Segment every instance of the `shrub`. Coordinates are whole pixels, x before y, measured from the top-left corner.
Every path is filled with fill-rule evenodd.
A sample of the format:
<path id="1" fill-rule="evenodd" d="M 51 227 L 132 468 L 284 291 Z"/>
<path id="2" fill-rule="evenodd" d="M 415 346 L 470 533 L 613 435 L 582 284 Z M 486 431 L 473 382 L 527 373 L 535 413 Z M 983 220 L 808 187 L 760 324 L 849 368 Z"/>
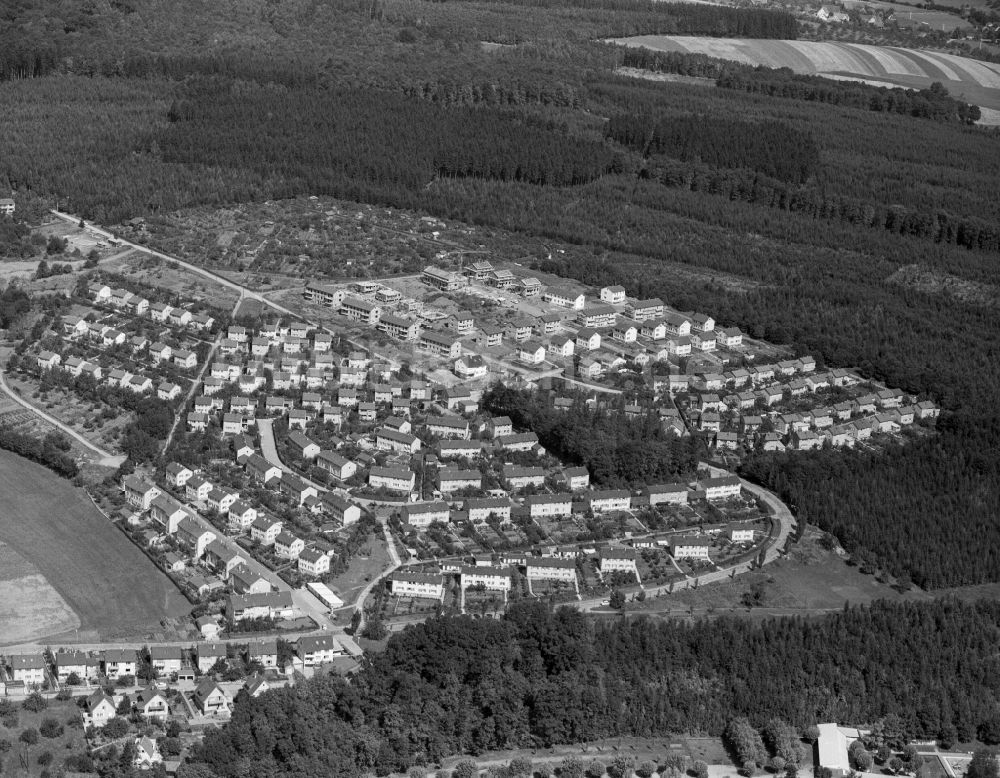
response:
<path id="1" fill-rule="evenodd" d="M 31 745 L 37 744 L 39 739 L 39 734 L 37 730 L 33 728 L 28 728 L 22 732 L 19 738 L 21 742 Z"/>
<path id="2" fill-rule="evenodd" d="M 462 760 L 456 764 L 453 770 L 453 778 L 474 778 L 478 773 L 478 767 L 475 761 L 469 760 Z"/>
<path id="3" fill-rule="evenodd" d="M 102 730 L 105 737 L 112 739 L 123 737 L 127 734 L 129 727 L 127 721 L 119 717 L 115 717 L 108 721 Z"/>
<path id="4" fill-rule="evenodd" d="M 586 771 L 586 776 L 589 778 L 601 778 L 605 772 L 605 767 L 603 763 L 596 759 L 591 761 L 587 764 Z"/>
<path id="5" fill-rule="evenodd" d="M 37 759 L 37 763 L 42 766 L 45 766 L 51 763 L 53 759 L 53 754 L 49 751 L 44 751 L 39 755 Z"/>
<path id="6" fill-rule="evenodd" d="M 38 729 L 41 735 L 47 738 L 54 738 L 59 737 L 63 734 L 64 728 L 55 718 L 45 718 Z"/>
<path id="7" fill-rule="evenodd" d="M 32 712 L 37 713 L 43 711 L 47 708 L 47 701 L 39 692 L 34 692 L 26 698 L 22 704 L 23 709 Z"/>

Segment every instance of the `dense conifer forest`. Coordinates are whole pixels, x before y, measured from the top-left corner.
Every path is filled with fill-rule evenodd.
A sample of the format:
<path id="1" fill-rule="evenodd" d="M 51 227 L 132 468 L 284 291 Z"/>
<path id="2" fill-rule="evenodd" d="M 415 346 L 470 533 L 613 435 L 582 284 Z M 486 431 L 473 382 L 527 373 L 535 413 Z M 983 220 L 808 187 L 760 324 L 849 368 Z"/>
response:
<path id="1" fill-rule="evenodd" d="M 697 469 L 700 445 L 691 437 L 682 439 L 664 432 L 658 416 L 654 413 L 635 419 L 626 418 L 621 409 L 589 409 L 581 398 L 570 411 L 557 411 L 544 393 L 513 389 L 497 384 L 484 395 L 481 405 L 492 414 L 510 417 L 516 428 L 536 431 L 541 445 L 564 462 L 586 466 L 594 483 L 606 487 L 635 486 L 673 481 L 682 476 L 691 477 Z"/>
<path id="2" fill-rule="evenodd" d="M 853 608 L 821 620 L 783 619 L 757 623 L 727 617 L 692 625 L 642 620 L 591 621 L 571 608 L 553 612 L 539 602 L 516 605 L 502 621 L 455 618 L 433 620 L 392 636 L 385 652 L 372 657 L 350 683 L 330 676 L 238 701 L 231 724 L 207 735 L 197 757 L 219 776 L 354 775 L 367 770 L 379 774 L 434 762 L 446 755 L 632 735 L 652 736 L 678 732 L 722 734 L 731 721 L 741 717 L 769 732 L 802 731 L 820 721 L 868 722 L 900 744 L 913 737 L 968 741 L 975 736 L 990 744 L 1000 741 L 1000 714 L 994 645 L 1000 637 L 1000 604 L 941 602 L 918 605 L 877 604 L 869 608 Z"/>

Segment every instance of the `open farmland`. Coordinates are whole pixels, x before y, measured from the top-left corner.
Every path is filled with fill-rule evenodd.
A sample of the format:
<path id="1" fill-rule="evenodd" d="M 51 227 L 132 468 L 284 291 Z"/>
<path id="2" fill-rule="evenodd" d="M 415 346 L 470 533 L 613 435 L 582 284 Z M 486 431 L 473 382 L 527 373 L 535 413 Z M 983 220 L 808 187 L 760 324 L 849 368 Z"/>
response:
<path id="1" fill-rule="evenodd" d="M 614 39 L 616 43 L 655 50 L 697 53 L 751 65 L 775 68 L 787 67 L 796 73 L 834 77 L 852 77 L 878 86 L 924 88 L 935 82 L 941 82 L 952 95 L 987 108 L 1000 109 L 1000 64 L 984 62 L 950 54 L 905 48 L 825 41 L 768 40 L 760 39 L 726 39 L 691 36 L 669 36 L 651 35 Z"/>
<path id="2" fill-rule="evenodd" d="M 79 617 L 79 637 L 139 636 L 155 630 L 162 619 L 181 616 L 189 610 L 188 603 L 165 575 L 93 506 L 86 494 L 44 468 L 6 451 L 0 451 L 0 495 L 4 496 L 0 510 L 0 541 L 26 560 Z M 73 628 L 65 619 L 51 621 L 41 633 L 51 636 Z M 35 609 L 34 600 L 27 598 L 18 601 L 29 616 Z M 8 609 L 15 603 L 7 602 L 4 607 Z"/>

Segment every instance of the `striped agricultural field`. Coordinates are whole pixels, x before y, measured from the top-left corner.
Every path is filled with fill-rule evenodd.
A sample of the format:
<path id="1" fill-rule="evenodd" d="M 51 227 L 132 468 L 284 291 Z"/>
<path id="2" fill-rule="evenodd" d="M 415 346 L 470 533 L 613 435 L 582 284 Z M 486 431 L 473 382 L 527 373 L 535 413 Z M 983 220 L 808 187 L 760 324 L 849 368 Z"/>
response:
<path id="1" fill-rule="evenodd" d="M 936 81 L 942 82 L 953 95 L 982 106 L 1000 109 L 1000 64 L 984 62 L 952 54 L 894 47 L 826 41 L 814 41 L 712 38 L 695 36 L 638 36 L 611 41 L 623 45 L 649 48 L 653 50 L 698 53 L 756 66 L 761 65 L 774 68 L 786 67 L 800 74 L 830 75 L 840 78 L 853 76 L 871 83 L 912 88 L 923 88 Z"/>

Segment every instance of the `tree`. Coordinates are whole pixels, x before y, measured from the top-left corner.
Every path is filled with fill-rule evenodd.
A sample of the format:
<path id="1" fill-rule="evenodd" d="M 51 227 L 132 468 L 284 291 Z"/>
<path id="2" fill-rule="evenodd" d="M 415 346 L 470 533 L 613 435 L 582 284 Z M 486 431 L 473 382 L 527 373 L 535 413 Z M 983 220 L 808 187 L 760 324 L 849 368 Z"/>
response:
<path id="1" fill-rule="evenodd" d="M 605 767 L 603 763 L 596 759 L 594 759 L 587 763 L 585 774 L 589 778 L 601 778 L 605 773 Z"/>
<path id="2" fill-rule="evenodd" d="M 875 760 L 879 765 L 884 764 L 891 758 L 892 754 L 891 750 L 887 744 L 883 743 L 878 746 L 878 747 L 875 753 Z"/>
<path id="3" fill-rule="evenodd" d="M 609 600 L 609 606 L 617 610 L 623 610 L 626 605 L 626 598 L 623 592 L 619 589 L 614 589 L 611 593 Z"/>
<path id="4" fill-rule="evenodd" d="M 811 743 L 815 743 L 819 738 L 820 733 L 817 725 L 813 724 L 806 728 L 803 733 L 803 738 Z"/>
<path id="5" fill-rule="evenodd" d="M 126 720 L 117 716 L 108 721 L 103 728 L 103 733 L 107 738 L 114 739 L 124 737 L 127 733 L 129 728 Z"/>
<path id="6" fill-rule="evenodd" d="M 22 705 L 23 709 L 34 713 L 38 713 L 45 710 L 48 704 L 46 699 L 38 692 L 33 692 L 23 701 Z"/>
<path id="7" fill-rule="evenodd" d="M 164 756 L 175 756 L 180 754 L 182 749 L 182 743 L 180 739 L 176 737 L 163 737 L 158 744 L 159 749 Z"/>
<path id="8" fill-rule="evenodd" d="M 581 758 L 575 755 L 568 755 L 561 761 L 559 772 L 560 778 L 583 778 L 585 770 L 583 762 Z"/>
<path id="9" fill-rule="evenodd" d="M 372 614 L 366 621 L 364 629 L 362 631 L 361 636 L 367 639 L 375 641 L 383 640 L 389 632 L 381 618 Z"/>
<path id="10" fill-rule="evenodd" d="M 904 764 L 902 760 L 898 756 L 894 756 L 889 759 L 887 765 L 888 769 L 895 774 L 897 774 L 903 770 Z"/>
<path id="11" fill-rule="evenodd" d="M 508 775 L 514 778 L 531 778 L 533 771 L 533 765 L 531 760 L 525 757 L 516 757 L 510 761 L 507 771 Z"/>
<path id="12" fill-rule="evenodd" d="M 638 764 L 635 771 L 639 778 L 650 778 L 656 771 L 656 765 L 653 761 L 645 760 Z"/>
<path id="13" fill-rule="evenodd" d="M 624 754 L 617 754 L 611 761 L 608 767 L 608 775 L 612 778 L 630 778 L 636 761 L 631 757 Z"/>
<path id="14" fill-rule="evenodd" d="M 23 731 L 19 737 L 20 741 L 30 746 L 38 743 L 39 739 L 39 734 L 37 730 L 33 728 L 28 728 Z"/>
<path id="15" fill-rule="evenodd" d="M 408 778 L 426 778 L 426 770 L 421 766 L 417 766 L 415 765 L 410 768 L 408 772 Z"/>
<path id="16" fill-rule="evenodd" d="M 691 771 L 694 777 L 695 778 L 708 778 L 708 766 L 703 760 L 695 760 L 692 765 Z"/>
<path id="17" fill-rule="evenodd" d="M 966 772 L 966 778 L 1000 778 L 1000 765 L 998 762 L 997 752 L 993 749 L 980 749 L 975 751 Z"/>
<path id="18" fill-rule="evenodd" d="M 779 773 L 783 771 L 786 766 L 786 761 L 783 757 L 779 756 L 775 756 L 771 758 L 769 765 L 771 769 L 774 773 Z"/>
<path id="19" fill-rule="evenodd" d="M 453 778 L 474 778 L 478 773 L 478 765 L 473 760 L 462 760 L 455 765 L 453 769 Z"/>
<path id="20" fill-rule="evenodd" d="M 59 737 L 63 734 L 64 728 L 59 722 L 59 721 L 53 718 L 44 718 L 39 727 L 39 731 L 41 735 L 47 738 L 54 738 Z"/>

